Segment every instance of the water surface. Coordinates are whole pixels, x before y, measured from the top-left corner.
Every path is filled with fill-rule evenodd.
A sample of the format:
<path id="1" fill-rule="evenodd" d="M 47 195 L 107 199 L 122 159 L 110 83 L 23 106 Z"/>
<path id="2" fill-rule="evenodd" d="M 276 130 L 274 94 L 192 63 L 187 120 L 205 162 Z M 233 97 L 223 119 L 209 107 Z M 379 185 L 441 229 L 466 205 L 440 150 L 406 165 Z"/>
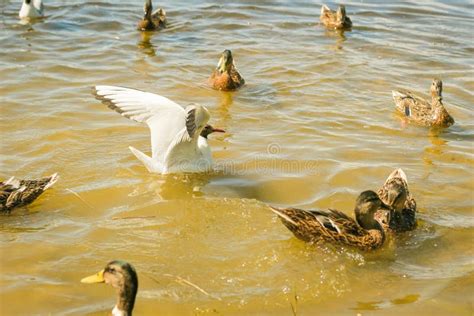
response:
<path id="1" fill-rule="evenodd" d="M 139 272 L 140 286 L 136 307 L 136 314 L 291 315 L 293 304 L 298 315 L 330 314 L 395 315 L 470 315 L 473 311 L 474 276 L 473 225 L 474 156 L 473 73 L 473 1 L 457 1 L 448 5 L 440 1 L 406 2 L 350 1 L 345 4 L 355 26 L 343 35 L 327 31 L 317 24 L 321 4 L 307 1 L 234 1 L 226 5 L 207 1 L 162 1 L 170 22 L 168 30 L 144 35 L 134 29 L 142 13 L 142 1 L 46 1 L 46 18 L 27 26 L 18 22 L 19 1 L 2 1 L 0 29 L 1 177 L 38 177 L 58 171 L 62 178 L 52 189 L 29 207 L 0 218 L 0 306 L 2 315 L 104 315 L 114 306 L 114 292 L 110 287 L 80 284 L 79 279 L 102 268 L 109 260 L 119 258 L 132 262 Z M 148 128 L 121 117 L 91 97 L 90 88 L 96 84 L 118 85 L 159 93 L 181 104 L 200 103 L 211 109 L 213 126 L 224 128 L 228 133 L 210 136 L 217 170 L 211 174 L 171 176 L 150 175 L 128 150 L 130 144 L 148 153 Z M 393 168 L 404 168 L 419 207 L 419 228 L 386 244 L 381 250 L 367 254 L 343 247 L 306 245 L 298 240 L 271 213 L 265 204 L 311 208 L 338 208 L 351 215 L 355 198 L 362 190 L 378 188 Z M 444 79 L 444 102 L 457 124 L 442 132 L 404 124 L 395 113 L 390 91 L 398 87 L 426 93 L 434 76 Z M 216 92 L 204 84 L 224 49 L 231 49 L 247 85 L 236 93 Z M 198 286 L 208 294 L 179 281 L 181 277 Z"/>

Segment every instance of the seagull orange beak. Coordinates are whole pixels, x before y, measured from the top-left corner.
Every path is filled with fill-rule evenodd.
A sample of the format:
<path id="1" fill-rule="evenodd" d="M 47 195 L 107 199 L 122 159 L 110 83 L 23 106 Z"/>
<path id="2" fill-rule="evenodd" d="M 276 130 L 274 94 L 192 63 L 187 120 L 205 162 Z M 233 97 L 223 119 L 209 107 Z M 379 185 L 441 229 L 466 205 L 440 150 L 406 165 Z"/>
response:
<path id="1" fill-rule="evenodd" d="M 225 130 L 217 128 L 212 128 L 212 132 L 216 132 L 225 133 Z"/>

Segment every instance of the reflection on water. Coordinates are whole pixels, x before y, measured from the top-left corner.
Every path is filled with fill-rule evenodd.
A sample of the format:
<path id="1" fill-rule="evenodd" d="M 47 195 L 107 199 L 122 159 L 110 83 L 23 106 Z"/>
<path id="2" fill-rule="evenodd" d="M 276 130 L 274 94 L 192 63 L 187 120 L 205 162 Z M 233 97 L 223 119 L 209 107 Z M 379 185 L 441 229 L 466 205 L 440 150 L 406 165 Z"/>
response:
<path id="1" fill-rule="evenodd" d="M 137 46 L 142 52 L 150 57 L 154 57 L 156 54 L 155 45 L 151 44 L 151 40 L 153 37 L 154 32 L 141 32 L 141 39 L 138 43 Z"/>
<path id="2" fill-rule="evenodd" d="M 320 8 L 316 3 L 291 1 L 217 4 L 178 0 L 159 3 L 168 12 L 170 27 L 159 32 L 141 33 L 134 28 L 142 16 L 143 1 L 77 1 L 73 3 L 46 1 L 46 18 L 22 26 L 17 17 L 20 2 L 0 2 L 2 13 L 0 39 L 2 165 L 1 177 L 37 177 L 58 172 L 62 179 L 33 205 L 0 217 L 0 314 L 5 315 L 106 313 L 114 302 L 110 288 L 83 286 L 78 280 L 116 257 L 132 262 L 140 274 L 140 289 L 135 310 L 138 315 L 170 314 L 217 313 L 227 315 L 253 314 L 288 315 L 295 306 L 298 315 L 345 314 L 374 311 L 383 314 L 472 314 L 473 249 L 471 240 L 474 228 L 472 193 L 474 189 L 472 86 L 472 1 L 459 1 L 448 6 L 439 1 L 413 3 L 361 2 L 346 4 L 354 26 L 350 32 L 329 31 L 318 24 Z M 217 170 L 207 175 L 150 175 L 128 150 L 130 144 L 147 152 L 150 143 L 148 127 L 122 118 L 93 98 L 89 88 L 97 83 L 130 87 L 163 95 L 185 106 L 192 102 L 207 105 L 212 115 L 210 123 L 228 132 L 209 137 Z M 266 205 L 340 209 L 351 216 L 355 198 L 362 190 L 378 188 L 393 168 L 404 168 L 420 211 L 418 228 L 387 243 L 381 250 L 370 253 L 329 245 L 306 245 L 292 236 Z M 444 100 L 457 123 L 446 130 L 431 130 L 402 122 L 394 109 L 391 90 L 401 87 L 423 92 L 434 76 L 445 82 Z M 237 92 L 212 91 L 205 83 L 223 50 L 230 49 L 247 84 Z M 165 275 L 180 276 L 204 289 L 210 297 Z"/>
<path id="3" fill-rule="evenodd" d="M 351 32 L 347 30 L 339 29 L 331 30 L 325 29 L 325 35 L 330 38 L 334 38 L 335 39 L 335 43 L 329 47 L 332 50 L 342 50 L 343 48 L 343 44 L 347 39 L 345 35 L 345 32 Z"/>
<path id="4" fill-rule="evenodd" d="M 389 308 L 393 305 L 401 305 L 415 303 L 420 298 L 420 294 L 411 294 L 405 296 L 401 298 L 393 299 L 389 301 L 384 301 L 362 302 L 357 302 L 357 307 L 353 308 L 354 310 L 367 311 Z"/>

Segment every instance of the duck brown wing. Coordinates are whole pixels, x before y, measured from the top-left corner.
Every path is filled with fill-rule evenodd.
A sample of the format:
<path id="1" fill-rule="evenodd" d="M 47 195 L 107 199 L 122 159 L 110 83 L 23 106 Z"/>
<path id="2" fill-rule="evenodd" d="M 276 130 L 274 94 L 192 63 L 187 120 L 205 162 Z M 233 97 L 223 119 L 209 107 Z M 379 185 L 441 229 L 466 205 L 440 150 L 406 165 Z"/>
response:
<path id="1" fill-rule="evenodd" d="M 15 207 L 26 205 L 32 202 L 46 190 L 56 182 L 59 176 L 56 173 L 48 177 L 34 180 L 19 180 L 12 177 L 7 181 L 0 184 L 0 211 L 8 211 Z"/>
<path id="2" fill-rule="evenodd" d="M 322 238 L 322 234 L 326 230 L 324 227 L 325 221 L 323 215 L 319 215 L 318 211 L 308 211 L 300 209 L 292 208 L 287 208 L 283 209 L 272 207 L 271 206 L 271 210 L 278 215 L 283 224 L 298 238 L 304 241 L 309 242 L 317 240 Z M 325 224 L 329 225 L 328 223 Z"/>
<path id="3" fill-rule="evenodd" d="M 329 217 L 331 218 L 333 223 L 338 227 L 340 235 L 348 235 L 361 236 L 365 234 L 365 232 L 354 219 L 350 217 L 346 214 L 340 211 L 333 209 L 329 209 L 331 213 Z"/>

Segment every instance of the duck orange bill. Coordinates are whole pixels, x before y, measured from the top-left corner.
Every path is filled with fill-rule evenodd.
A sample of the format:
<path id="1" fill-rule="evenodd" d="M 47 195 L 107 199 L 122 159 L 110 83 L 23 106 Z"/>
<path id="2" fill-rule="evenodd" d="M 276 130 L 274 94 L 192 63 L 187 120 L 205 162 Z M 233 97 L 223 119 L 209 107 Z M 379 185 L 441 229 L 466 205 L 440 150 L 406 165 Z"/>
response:
<path id="1" fill-rule="evenodd" d="M 216 132 L 225 133 L 225 130 L 217 128 L 214 128 L 213 127 L 212 132 Z"/>
<path id="2" fill-rule="evenodd" d="M 97 273 L 93 275 L 81 279 L 81 283 L 101 283 L 105 282 L 105 280 L 103 276 L 104 272 L 104 270 L 102 270 Z"/>

